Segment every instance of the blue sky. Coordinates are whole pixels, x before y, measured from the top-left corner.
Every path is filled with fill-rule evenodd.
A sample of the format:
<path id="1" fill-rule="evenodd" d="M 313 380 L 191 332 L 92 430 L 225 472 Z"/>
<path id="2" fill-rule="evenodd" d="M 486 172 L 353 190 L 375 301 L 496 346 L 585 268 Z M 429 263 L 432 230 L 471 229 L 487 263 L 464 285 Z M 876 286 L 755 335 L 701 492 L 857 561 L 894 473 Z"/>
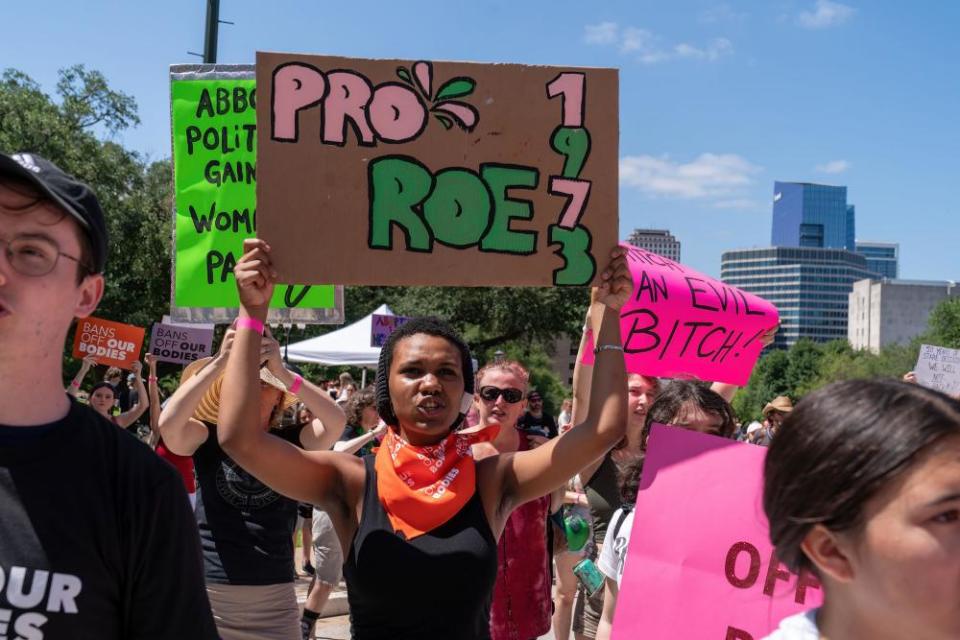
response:
<path id="1" fill-rule="evenodd" d="M 718 276 L 721 251 L 769 244 L 773 180 L 847 184 L 849 201 L 857 206 L 857 239 L 901 243 L 901 278 L 960 279 L 960 205 L 956 191 L 960 180 L 960 47 L 954 33 L 960 21 L 960 2 L 788 0 L 768 2 L 523 0 L 463 2 L 317 2 L 222 0 L 221 18 L 236 23 L 221 26 L 219 62 L 252 64 L 257 49 L 341 55 L 616 67 L 620 69 L 620 213 L 622 237 L 638 226 L 668 227 L 683 242 L 683 263 Z M 56 2 L 8 2 L 4 8 L 4 36 L 0 40 L 0 67 L 18 67 L 53 92 L 58 69 L 78 62 L 103 72 L 113 87 L 135 96 L 143 124 L 122 134 L 119 141 L 154 158 L 169 156 L 168 64 L 198 61 L 186 51 L 203 51 L 204 0 Z"/>

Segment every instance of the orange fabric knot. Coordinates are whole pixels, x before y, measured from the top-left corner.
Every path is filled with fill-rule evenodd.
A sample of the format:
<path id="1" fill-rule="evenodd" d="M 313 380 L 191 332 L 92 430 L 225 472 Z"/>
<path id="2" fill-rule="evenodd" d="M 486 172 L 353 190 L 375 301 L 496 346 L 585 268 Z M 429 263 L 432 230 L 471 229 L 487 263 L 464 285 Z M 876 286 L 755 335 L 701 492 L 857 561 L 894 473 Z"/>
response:
<path id="1" fill-rule="evenodd" d="M 455 432 L 436 445 L 414 446 L 404 440 L 393 427 L 388 429 L 375 457 L 375 465 L 379 498 L 395 531 L 401 532 L 410 540 L 438 527 L 448 521 L 466 504 L 476 491 L 476 469 L 471 447 L 474 443 L 493 441 L 499 431 L 500 425 L 491 425 L 483 429 L 469 433 Z"/>

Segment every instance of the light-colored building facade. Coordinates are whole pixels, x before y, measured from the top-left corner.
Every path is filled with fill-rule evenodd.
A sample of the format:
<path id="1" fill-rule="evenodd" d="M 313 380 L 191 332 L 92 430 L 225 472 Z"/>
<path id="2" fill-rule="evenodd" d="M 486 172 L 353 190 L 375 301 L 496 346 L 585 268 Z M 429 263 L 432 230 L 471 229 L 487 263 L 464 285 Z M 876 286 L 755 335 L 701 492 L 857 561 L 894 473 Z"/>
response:
<path id="1" fill-rule="evenodd" d="M 551 359 L 551 369 L 563 383 L 569 387 L 572 387 L 573 373 L 580 341 L 573 340 L 564 334 L 556 339 L 553 345 L 554 350 Z"/>
<path id="2" fill-rule="evenodd" d="M 638 229 L 633 231 L 627 241 L 630 244 L 650 252 L 660 255 L 676 262 L 681 262 L 681 243 L 671 234 L 669 230 L 655 229 Z"/>
<path id="3" fill-rule="evenodd" d="M 853 349 L 866 349 L 877 354 L 884 346 L 908 342 L 925 331 L 930 313 L 944 299 L 951 296 L 960 296 L 960 287 L 953 281 L 925 281 L 864 279 L 854 283 L 852 291 L 849 295 L 848 330 L 848 339 Z"/>

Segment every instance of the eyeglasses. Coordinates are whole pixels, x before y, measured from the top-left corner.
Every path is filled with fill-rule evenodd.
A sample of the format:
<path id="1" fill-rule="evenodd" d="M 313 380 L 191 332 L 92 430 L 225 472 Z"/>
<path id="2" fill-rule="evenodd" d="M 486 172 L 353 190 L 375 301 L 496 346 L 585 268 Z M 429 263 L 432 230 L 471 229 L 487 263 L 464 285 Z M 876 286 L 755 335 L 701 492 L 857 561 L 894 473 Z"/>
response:
<path id="1" fill-rule="evenodd" d="M 0 239 L 0 244 L 5 245 L 5 255 L 12 268 L 22 275 L 30 277 L 39 277 L 49 274 L 57 265 L 58 259 L 62 256 L 75 262 L 88 271 L 92 271 L 78 258 L 61 252 L 57 244 L 51 240 L 41 236 L 27 234 L 16 236 L 10 240 Z"/>
<path id="2" fill-rule="evenodd" d="M 502 395 L 506 403 L 513 404 L 523 400 L 523 391 L 516 388 L 506 388 L 502 389 L 494 386 L 485 386 L 480 388 L 479 393 L 480 397 L 484 400 L 490 402 L 496 401 L 498 397 Z"/>
<path id="3" fill-rule="evenodd" d="M 538 402 L 542 401 L 542 397 L 537 395 L 532 395 L 527 398 L 531 402 Z"/>

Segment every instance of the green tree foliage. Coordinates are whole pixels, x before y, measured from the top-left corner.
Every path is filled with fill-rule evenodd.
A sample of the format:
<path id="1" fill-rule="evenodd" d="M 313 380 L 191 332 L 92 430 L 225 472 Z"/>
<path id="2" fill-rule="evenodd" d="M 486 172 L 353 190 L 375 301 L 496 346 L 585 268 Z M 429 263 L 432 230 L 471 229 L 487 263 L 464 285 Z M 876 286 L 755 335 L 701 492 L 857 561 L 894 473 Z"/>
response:
<path id="1" fill-rule="evenodd" d="M 960 296 L 943 300 L 930 315 L 926 332 L 909 343 L 886 346 L 877 354 L 865 350 L 855 351 L 846 340 L 839 340 L 823 344 L 802 340 L 786 351 L 769 351 L 762 356 L 754 370 L 747 386 L 738 392 L 732 404 L 742 421 L 761 419 L 762 406 L 778 395 L 788 395 L 795 401 L 807 393 L 824 385 L 840 380 L 882 378 L 900 378 L 915 367 L 921 343 L 960 349 Z"/>
<path id="2" fill-rule="evenodd" d="M 953 349 L 960 349 L 960 297 L 952 297 L 944 300 L 933 310 L 928 321 L 928 332 L 924 337 L 925 343 Z"/>
<path id="3" fill-rule="evenodd" d="M 559 334 L 578 336 L 589 297 L 588 289 L 581 288 L 489 287 L 348 287 L 345 294 L 348 322 L 360 318 L 374 310 L 379 304 L 386 303 L 400 316 L 434 315 L 446 319 L 461 331 L 480 361 L 488 360 L 497 349 L 505 350 L 506 346 L 515 341 L 548 347 Z"/>
<path id="4" fill-rule="evenodd" d="M 97 314 L 107 318 L 147 327 L 169 308 L 171 169 L 168 161 L 151 163 L 113 141 L 116 134 L 139 123 L 134 98 L 110 89 L 103 75 L 79 65 L 61 70 L 55 99 L 43 92 L 35 81 L 20 71 L 8 69 L 0 77 L 0 150 L 9 153 L 20 151 L 34 152 L 49 159 L 66 171 L 89 183 L 96 192 L 105 212 L 111 243 L 106 273 L 106 290 Z M 76 363 L 69 363 L 68 372 L 76 367 Z"/>
<path id="5" fill-rule="evenodd" d="M 110 89 L 103 75 L 79 65 L 62 70 L 57 85 L 58 101 L 45 94 L 31 78 L 17 70 L 6 70 L 0 78 L 0 149 L 6 152 L 29 151 L 46 157 L 65 170 L 92 185 L 105 211 L 111 244 L 106 273 L 106 291 L 97 313 L 115 320 L 145 326 L 158 319 L 169 305 L 171 174 L 169 161 L 150 163 L 110 139 L 119 132 L 139 123 L 134 98 Z"/>
<path id="6" fill-rule="evenodd" d="M 840 380 L 890 377 L 898 379 L 913 368 L 918 357 L 919 339 L 908 345 L 892 345 L 883 349 L 877 354 L 864 350 L 853 350 L 847 341 L 839 340 L 819 345 L 807 340 L 801 340 L 788 350 L 769 351 L 761 357 L 746 387 L 736 394 L 732 405 L 742 421 L 760 420 L 763 406 L 778 395 L 787 395 L 796 402 L 809 392 L 822 386 Z"/>
<path id="7" fill-rule="evenodd" d="M 777 395 L 790 395 L 790 389 L 787 385 L 787 373 L 790 363 L 789 351 L 773 350 L 762 356 L 753 371 L 748 385 L 736 394 L 732 403 L 733 408 L 743 422 L 758 419 L 763 406 Z"/>

